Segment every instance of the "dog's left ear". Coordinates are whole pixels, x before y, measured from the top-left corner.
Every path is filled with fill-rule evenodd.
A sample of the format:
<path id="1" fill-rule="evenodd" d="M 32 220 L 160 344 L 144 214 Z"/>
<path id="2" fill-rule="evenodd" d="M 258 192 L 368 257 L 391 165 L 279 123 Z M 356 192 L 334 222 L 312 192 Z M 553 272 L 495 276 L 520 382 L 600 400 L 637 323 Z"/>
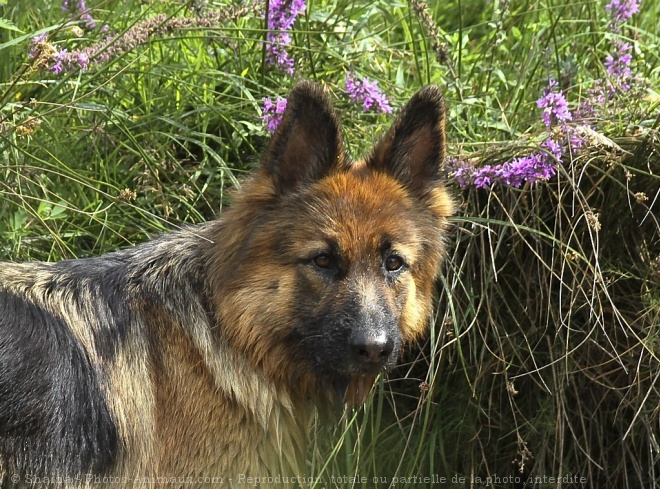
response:
<path id="1" fill-rule="evenodd" d="M 366 159 L 366 166 L 388 173 L 395 178 L 417 197 L 423 199 L 436 187 L 440 179 L 440 168 L 444 162 L 446 141 L 445 134 L 445 108 L 444 99 L 439 88 L 435 86 L 427 86 L 414 95 L 406 105 L 389 131 L 376 145 L 371 153 Z"/>

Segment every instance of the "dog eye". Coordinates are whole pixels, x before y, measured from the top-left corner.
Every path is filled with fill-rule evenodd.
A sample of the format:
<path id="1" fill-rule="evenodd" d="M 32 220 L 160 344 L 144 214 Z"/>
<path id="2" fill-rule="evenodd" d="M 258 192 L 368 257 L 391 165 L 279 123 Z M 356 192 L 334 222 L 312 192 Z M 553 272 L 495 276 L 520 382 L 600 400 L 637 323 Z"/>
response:
<path id="1" fill-rule="evenodd" d="M 385 259 L 385 267 L 388 272 L 394 272 L 399 270 L 405 265 L 403 260 L 400 256 L 392 255 Z"/>
<path id="2" fill-rule="evenodd" d="M 326 253 L 320 253 L 313 258 L 313 263 L 318 267 L 322 269 L 328 269 L 334 267 L 334 261 L 330 255 Z"/>

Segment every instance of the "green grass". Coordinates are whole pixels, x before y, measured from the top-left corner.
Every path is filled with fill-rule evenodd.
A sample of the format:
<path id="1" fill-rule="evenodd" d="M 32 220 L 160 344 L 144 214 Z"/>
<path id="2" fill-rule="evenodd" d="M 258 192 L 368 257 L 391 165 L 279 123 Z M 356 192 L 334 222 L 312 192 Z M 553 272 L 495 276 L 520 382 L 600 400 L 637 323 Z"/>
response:
<path id="1" fill-rule="evenodd" d="M 633 43 L 633 89 L 616 93 L 591 122 L 592 137 L 583 149 L 565 157 L 551 181 L 521 188 L 463 189 L 449 182 L 460 203 L 449 259 L 439 287 L 439 303 L 428 340 L 409 349 L 401 366 L 380 382 L 363 410 L 347 413 L 337 426 L 320 426 L 309 453 L 310 473 L 320 479 L 313 487 L 432 487 L 423 477 L 447 478 L 440 487 L 516 487 L 515 478 L 536 482 L 528 487 L 660 487 L 660 155 L 658 2 L 644 0 L 640 11 L 617 34 L 609 30 L 605 2 L 553 0 L 502 2 L 463 0 L 432 2 L 425 22 L 410 2 L 311 0 L 295 27 L 291 52 L 297 61 L 294 78 L 263 65 L 264 4 L 231 18 L 230 2 L 200 2 L 206 13 L 194 9 L 194 2 L 88 1 L 96 22 L 109 25 L 114 47 L 123 45 L 121 35 L 162 13 L 166 15 L 145 42 L 87 70 L 53 75 L 27 56 L 30 38 L 45 31 L 58 47 L 72 49 L 104 40 L 99 28 L 76 33 L 58 1 L 13 1 L 0 5 L 0 15 L 18 30 L 0 28 L 0 259 L 51 260 L 94 255 L 135 244 L 179 225 L 209 219 L 222 210 L 226 190 L 257 165 L 268 136 L 259 119 L 262 96 L 285 96 L 297 77 L 314 79 L 326 86 L 340 112 L 350 154 L 360 156 L 387 128 L 393 117 L 363 112 L 344 95 L 344 75 L 349 69 L 376 81 L 397 108 L 420 87 L 431 82 L 444 87 L 447 99 L 449 154 L 480 164 L 502 162 L 533 150 L 547 135 L 536 102 L 551 77 L 559 82 L 573 110 L 607 79 L 604 63 L 615 38 Z M 166 30 L 167 19 L 196 19 L 213 11 L 229 16 L 213 27 Z M 366 477 L 367 485 L 346 478 Z"/>

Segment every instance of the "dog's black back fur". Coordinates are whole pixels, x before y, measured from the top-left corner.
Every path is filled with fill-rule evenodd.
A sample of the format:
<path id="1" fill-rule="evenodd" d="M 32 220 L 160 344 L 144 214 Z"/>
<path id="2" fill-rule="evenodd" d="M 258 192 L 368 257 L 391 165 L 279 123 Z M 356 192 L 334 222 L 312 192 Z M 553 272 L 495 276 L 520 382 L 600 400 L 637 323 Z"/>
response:
<path id="1" fill-rule="evenodd" d="M 52 472 L 52 467 L 58 467 L 63 477 L 72 477 L 88 471 L 102 473 L 113 464 L 117 451 L 118 435 L 99 386 L 99 380 L 86 353 L 69 328 L 59 319 L 39 306 L 27 304 L 24 300 L 9 292 L 0 290 L 0 373 L 0 451 L 8 460 L 7 472 L 17 474 L 29 473 L 43 476 Z"/>

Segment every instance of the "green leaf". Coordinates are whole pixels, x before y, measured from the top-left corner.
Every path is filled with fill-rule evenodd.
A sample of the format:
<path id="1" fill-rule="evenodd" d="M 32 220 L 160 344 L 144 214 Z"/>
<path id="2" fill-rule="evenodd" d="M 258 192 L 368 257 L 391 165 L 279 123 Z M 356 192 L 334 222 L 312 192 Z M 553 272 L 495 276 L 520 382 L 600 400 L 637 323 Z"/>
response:
<path id="1" fill-rule="evenodd" d="M 20 29 L 13 24 L 10 20 L 2 18 L 0 18 L 0 29 L 2 29 L 23 33 Z M 3 0 L 0 0 L 0 4 L 4 3 Z"/>
<path id="2" fill-rule="evenodd" d="M 22 230 L 24 226 L 28 219 L 28 214 L 22 209 L 18 209 L 13 215 L 10 221 L 10 226 L 12 231 L 16 232 Z"/>
<path id="3" fill-rule="evenodd" d="M 49 217 L 49 219 L 59 219 L 67 217 L 66 212 L 67 211 L 66 202 L 60 201 L 52 207 Z"/>

